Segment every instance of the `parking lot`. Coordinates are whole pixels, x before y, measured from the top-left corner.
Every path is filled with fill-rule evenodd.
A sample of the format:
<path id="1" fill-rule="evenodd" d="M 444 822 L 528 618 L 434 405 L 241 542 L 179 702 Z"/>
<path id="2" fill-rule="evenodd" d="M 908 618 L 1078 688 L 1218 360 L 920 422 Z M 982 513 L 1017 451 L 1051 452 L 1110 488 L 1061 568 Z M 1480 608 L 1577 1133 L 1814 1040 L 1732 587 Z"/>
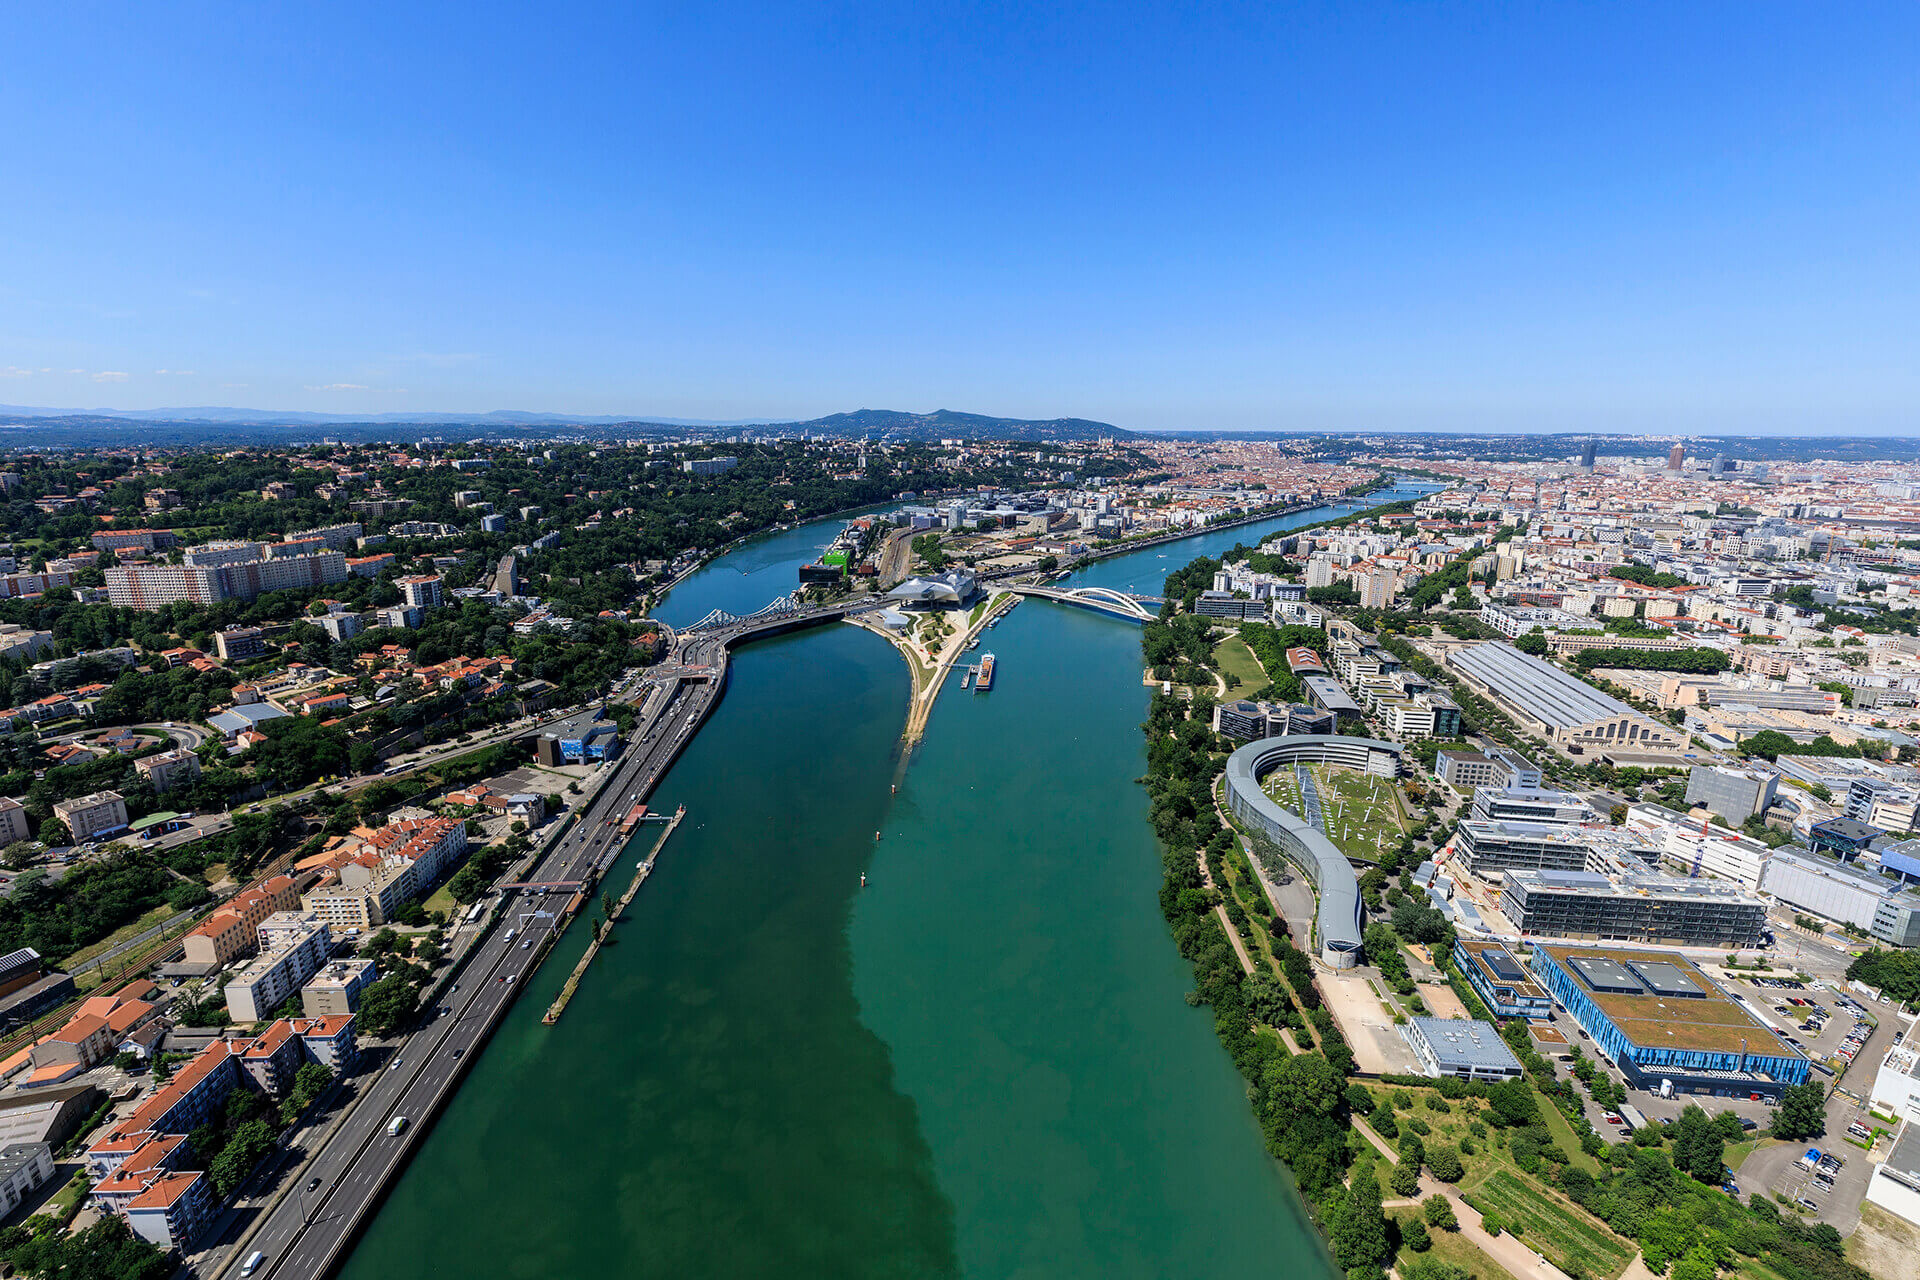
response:
<path id="1" fill-rule="evenodd" d="M 1883 1009 L 1863 998 L 1822 985 L 1803 985 L 1789 978 L 1738 977 L 1724 972 L 1717 976 L 1726 989 L 1746 1000 L 1750 1009 L 1763 1021 L 1783 1033 L 1793 1045 L 1815 1063 L 1831 1068 L 1832 1074 L 1816 1069 L 1814 1075 L 1830 1085 L 1850 1062 L 1860 1057 Z"/>

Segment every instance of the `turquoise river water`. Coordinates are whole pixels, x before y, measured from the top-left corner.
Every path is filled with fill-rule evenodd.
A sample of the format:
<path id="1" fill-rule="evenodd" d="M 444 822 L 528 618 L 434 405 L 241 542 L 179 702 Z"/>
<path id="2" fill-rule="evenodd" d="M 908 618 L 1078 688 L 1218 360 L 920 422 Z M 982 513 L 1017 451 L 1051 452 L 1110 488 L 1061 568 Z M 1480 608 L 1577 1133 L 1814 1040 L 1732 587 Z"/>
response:
<path id="1" fill-rule="evenodd" d="M 1145 815 L 1139 628 L 1093 612 L 1028 600 L 985 638 L 999 665 L 992 693 L 947 689 L 912 760 L 899 755 L 908 676 L 884 640 L 844 625 L 755 642 L 738 651 L 726 697 L 656 793 L 656 808 L 686 803 L 690 814 L 557 1026 L 539 1019 L 587 938 L 573 929 L 508 1016 L 345 1265 L 348 1280 L 413 1276 L 547 1280 L 565 1277 L 1242 1277 L 1327 1280 L 1335 1274 L 1281 1167 L 1265 1153 L 1240 1081 L 1212 1034 L 1210 1015 L 1183 1002 L 1191 980 L 1158 915 L 1158 854 Z M 755 540 L 678 586 L 658 612 L 682 625 L 718 606 L 746 614 L 786 591 L 839 524 L 827 521 Z M 1326 508 L 1109 559 L 1074 580 L 1157 593 L 1168 570 L 1267 531 L 1326 519 L 1348 508 Z M 609 878 L 624 884 L 635 849 Z"/>

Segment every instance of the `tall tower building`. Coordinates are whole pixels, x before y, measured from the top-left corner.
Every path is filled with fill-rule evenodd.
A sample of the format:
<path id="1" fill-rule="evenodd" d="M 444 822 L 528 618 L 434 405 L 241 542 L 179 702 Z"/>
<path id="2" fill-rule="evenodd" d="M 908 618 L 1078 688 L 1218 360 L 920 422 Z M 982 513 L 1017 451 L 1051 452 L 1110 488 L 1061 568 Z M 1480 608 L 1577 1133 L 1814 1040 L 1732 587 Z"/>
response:
<path id="1" fill-rule="evenodd" d="M 1685 446 L 1681 443 L 1676 443 L 1671 448 L 1668 455 L 1667 470 L 1675 472 L 1681 471 L 1685 456 Z"/>
<path id="2" fill-rule="evenodd" d="M 1580 465 L 1586 471 L 1591 472 L 1596 466 L 1597 442 L 1590 439 L 1584 444 L 1580 458 Z"/>

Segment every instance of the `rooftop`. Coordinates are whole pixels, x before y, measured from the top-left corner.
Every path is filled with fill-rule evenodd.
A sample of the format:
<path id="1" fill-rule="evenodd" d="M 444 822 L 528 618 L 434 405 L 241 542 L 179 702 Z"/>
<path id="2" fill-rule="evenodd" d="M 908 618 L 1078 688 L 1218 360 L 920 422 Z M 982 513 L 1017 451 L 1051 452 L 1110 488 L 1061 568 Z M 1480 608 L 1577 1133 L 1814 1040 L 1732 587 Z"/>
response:
<path id="1" fill-rule="evenodd" d="M 1523 653 L 1506 643 L 1486 642 L 1458 649 L 1448 658 L 1451 665 L 1467 673 L 1538 722 L 1556 728 L 1573 728 L 1611 717 L 1641 715 L 1632 708 L 1542 660 Z"/>
<path id="2" fill-rule="evenodd" d="M 1490 1022 L 1457 1019 L 1447 1020 L 1429 1017 L 1415 1017 L 1413 1024 L 1431 1048 L 1442 1067 L 1464 1066 L 1483 1069 L 1519 1071 L 1521 1065 Z"/>
<path id="3" fill-rule="evenodd" d="M 1629 950 L 1575 945 L 1542 945 L 1537 949 L 1569 973 L 1614 1025 L 1638 1046 L 1735 1053 L 1744 1049 L 1767 1056 L 1800 1056 L 1711 981 L 1693 962 L 1677 952 Z"/>

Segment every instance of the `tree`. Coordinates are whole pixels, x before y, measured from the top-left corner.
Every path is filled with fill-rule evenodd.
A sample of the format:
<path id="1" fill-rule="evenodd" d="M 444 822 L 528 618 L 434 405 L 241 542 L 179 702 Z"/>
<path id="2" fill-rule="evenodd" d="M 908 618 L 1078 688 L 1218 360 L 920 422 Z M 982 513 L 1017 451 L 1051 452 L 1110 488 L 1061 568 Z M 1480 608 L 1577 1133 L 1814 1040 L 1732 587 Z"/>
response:
<path id="1" fill-rule="evenodd" d="M 1437 1179 L 1450 1183 L 1456 1182 L 1463 1176 L 1465 1171 L 1457 1150 L 1449 1145 L 1437 1145 L 1428 1149 L 1425 1164 Z"/>
<path id="2" fill-rule="evenodd" d="M 1536 629 L 1517 638 L 1514 643 L 1514 647 L 1521 652 L 1538 657 L 1544 657 L 1548 651 L 1549 645 L 1545 636 Z"/>
<path id="3" fill-rule="evenodd" d="M 1459 1224 L 1450 1202 L 1443 1194 L 1435 1193 L 1422 1202 L 1422 1216 L 1428 1226 L 1445 1231 L 1457 1231 Z"/>
<path id="4" fill-rule="evenodd" d="M 1350 1111 L 1363 1116 L 1368 1115 L 1374 1110 L 1374 1103 L 1372 1097 L 1364 1087 L 1356 1083 L 1348 1086 L 1344 1096 Z"/>
<path id="5" fill-rule="evenodd" d="M 362 1032 L 372 1037 L 381 1038 L 392 1035 L 402 1028 L 412 1016 L 418 1005 L 418 991 L 403 973 L 392 973 L 368 986 L 363 993 L 358 1019 Z"/>
<path id="6" fill-rule="evenodd" d="M 1415 1217 L 1408 1220 L 1402 1231 L 1402 1242 L 1404 1246 L 1416 1253 L 1424 1253 L 1432 1247 L 1431 1234 L 1425 1222 L 1421 1218 Z"/>
<path id="7" fill-rule="evenodd" d="M 208 1173 L 220 1198 L 225 1199 L 231 1196 L 266 1152 L 275 1144 L 273 1131 L 264 1120 L 250 1120 L 234 1129 L 225 1145 L 210 1165 Z"/>
<path id="8" fill-rule="evenodd" d="M 1811 1081 L 1805 1084 L 1790 1086 L 1784 1091 L 1772 1123 L 1772 1133 L 1776 1138 L 1795 1140 L 1819 1136 L 1825 1132 L 1825 1113 L 1823 1092 L 1819 1084 Z"/>
<path id="9" fill-rule="evenodd" d="M 173 1260 L 151 1243 L 134 1235 L 121 1216 L 106 1213 L 92 1226 L 70 1235 L 55 1231 L 27 1234 L 25 1239 L 6 1248 L 5 1257 L 20 1274 L 39 1280 L 163 1280 L 175 1270 Z"/>
<path id="10" fill-rule="evenodd" d="M 1363 1164 L 1355 1169 L 1347 1193 L 1330 1225 L 1333 1249 L 1336 1260 L 1346 1269 L 1380 1267 L 1387 1258 L 1389 1246 L 1379 1187 L 1370 1166 Z"/>
<path id="11" fill-rule="evenodd" d="M 488 881 L 478 865 L 478 859 L 469 860 L 447 883 L 448 893 L 458 902 L 467 905 L 479 900 L 487 891 Z"/>
<path id="12" fill-rule="evenodd" d="M 1389 1183 L 1396 1194 L 1402 1197 L 1410 1197 L 1416 1194 L 1419 1188 L 1419 1174 L 1417 1165 L 1403 1161 L 1395 1167 Z"/>

